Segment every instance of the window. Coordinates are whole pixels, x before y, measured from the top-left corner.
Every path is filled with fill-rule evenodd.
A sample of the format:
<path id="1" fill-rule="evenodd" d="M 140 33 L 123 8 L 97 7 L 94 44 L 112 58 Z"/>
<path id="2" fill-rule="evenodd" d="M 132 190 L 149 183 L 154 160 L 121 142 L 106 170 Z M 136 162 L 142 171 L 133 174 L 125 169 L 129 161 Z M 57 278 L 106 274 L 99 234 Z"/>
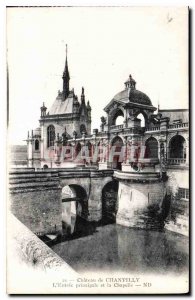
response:
<path id="1" fill-rule="evenodd" d="M 182 136 L 178 135 L 175 135 L 170 141 L 169 147 L 170 151 L 170 158 L 181 159 L 186 159 L 186 144 L 185 140 Z"/>
<path id="2" fill-rule="evenodd" d="M 182 198 L 185 199 L 189 199 L 189 189 L 181 188 L 179 188 L 177 196 L 178 200 Z"/>
<path id="3" fill-rule="evenodd" d="M 145 158 L 158 158 L 158 143 L 156 139 L 152 137 L 147 140 L 146 139 L 145 147 L 146 145 L 145 154 Z"/>
<path id="4" fill-rule="evenodd" d="M 39 142 L 36 138 L 35 143 L 35 150 L 38 151 L 39 149 Z"/>
<path id="5" fill-rule="evenodd" d="M 49 147 L 54 146 L 55 136 L 55 129 L 53 125 L 50 125 L 47 129 L 47 147 Z"/>
<path id="6" fill-rule="evenodd" d="M 83 124 L 81 124 L 80 128 L 80 132 L 81 134 L 86 133 L 86 126 Z"/>

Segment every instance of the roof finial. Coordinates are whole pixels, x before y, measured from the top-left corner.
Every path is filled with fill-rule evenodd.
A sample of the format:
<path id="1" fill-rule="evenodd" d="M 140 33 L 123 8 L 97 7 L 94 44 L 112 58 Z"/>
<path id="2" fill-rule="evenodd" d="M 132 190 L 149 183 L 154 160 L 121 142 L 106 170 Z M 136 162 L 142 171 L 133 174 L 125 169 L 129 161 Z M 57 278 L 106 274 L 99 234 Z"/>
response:
<path id="1" fill-rule="evenodd" d="M 135 89 L 136 85 L 136 82 L 133 78 L 131 74 L 129 76 L 130 88 Z"/>
<path id="2" fill-rule="evenodd" d="M 67 59 L 67 43 L 66 45 L 66 61 Z"/>
<path id="3" fill-rule="evenodd" d="M 160 105 L 158 101 L 157 115 L 158 114 L 160 109 Z"/>
<path id="4" fill-rule="evenodd" d="M 85 102 L 85 96 L 84 91 L 84 87 L 82 87 L 81 100 L 81 102 Z"/>

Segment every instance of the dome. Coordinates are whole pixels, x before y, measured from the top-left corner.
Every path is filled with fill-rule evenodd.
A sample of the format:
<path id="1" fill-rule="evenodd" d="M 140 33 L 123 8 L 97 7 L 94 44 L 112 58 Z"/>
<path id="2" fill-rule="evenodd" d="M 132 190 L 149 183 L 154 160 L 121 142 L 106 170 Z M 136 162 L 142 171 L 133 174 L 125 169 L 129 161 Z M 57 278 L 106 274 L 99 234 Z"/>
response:
<path id="1" fill-rule="evenodd" d="M 144 93 L 140 91 L 135 89 L 136 90 L 131 90 L 130 93 L 130 98 L 129 96 L 130 102 L 132 102 L 140 104 L 152 106 L 152 103 L 149 97 Z"/>
<path id="2" fill-rule="evenodd" d="M 130 92 L 130 94 L 128 89 L 126 89 L 122 91 L 115 95 L 113 99 L 119 101 L 126 102 L 131 102 L 139 104 L 152 106 L 152 103 L 150 99 L 147 95 L 140 91 L 135 89 L 131 89 Z"/>
<path id="3" fill-rule="evenodd" d="M 133 102 L 133 103 L 145 105 L 152 106 L 152 103 L 150 99 L 147 95 L 140 91 L 136 89 L 136 82 L 130 74 L 129 77 L 125 83 L 125 89 L 114 96 L 114 100 L 126 102 Z"/>

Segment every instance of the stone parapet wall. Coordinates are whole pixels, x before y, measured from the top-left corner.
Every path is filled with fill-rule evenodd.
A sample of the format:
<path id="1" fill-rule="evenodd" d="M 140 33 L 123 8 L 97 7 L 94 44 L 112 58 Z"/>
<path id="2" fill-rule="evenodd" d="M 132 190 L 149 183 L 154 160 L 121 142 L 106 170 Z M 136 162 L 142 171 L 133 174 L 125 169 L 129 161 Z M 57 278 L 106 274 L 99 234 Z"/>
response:
<path id="1" fill-rule="evenodd" d="M 56 169 L 36 170 L 32 168 L 30 169 L 18 169 L 10 170 L 9 179 L 9 204 L 11 212 L 34 233 L 39 235 L 43 235 L 51 233 L 57 234 L 61 234 L 62 230 L 62 187 L 69 185 L 74 185 L 82 187 L 85 191 L 86 195 L 86 200 L 88 204 L 88 213 L 86 214 L 89 221 L 99 221 L 102 217 L 102 189 L 107 183 L 113 180 L 113 170 L 97 170 L 93 168 L 82 168 L 76 169 L 72 168 L 68 169 Z"/>
<path id="2" fill-rule="evenodd" d="M 7 237 L 8 245 L 8 273 L 15 265 L 16 261 L 22 264 L 25 264 L 30 267 L 37 267 L 41 270 L 46 272 L 51 270 L 56 271 L 62 271 L 71 275 L 76 274 L 76 272 L 51 249 L 44 243 L 13 215 L 9 214 L 7 219 L 8 231 Z"/>
<path id="3" fill-rule="evenodd" d="M 9 206 L 12 213 L 34 233 L 38 233 L 43 235 L 49 233 L 60 233 L 62 229 L 61 218 L 60 219 L 61 211 L 61 190 L 57 173 L 53 172 L 44 174 L 40 172 L 35 172 L 33 169 L 27 170 L 12 171 L 10 172 L 9 185 Z"/>
<path id="4" fill-rule="evenodd" d="M 182 234 L 182 235 L 189 236 L 189 219 L 188 217 L 184 218 L 186 219 L 178 218 L 176 222 L 172 221 L 169 221 L 169 222 L 165 224 L 165 229 L 167 229 L 167 230 Z"/>

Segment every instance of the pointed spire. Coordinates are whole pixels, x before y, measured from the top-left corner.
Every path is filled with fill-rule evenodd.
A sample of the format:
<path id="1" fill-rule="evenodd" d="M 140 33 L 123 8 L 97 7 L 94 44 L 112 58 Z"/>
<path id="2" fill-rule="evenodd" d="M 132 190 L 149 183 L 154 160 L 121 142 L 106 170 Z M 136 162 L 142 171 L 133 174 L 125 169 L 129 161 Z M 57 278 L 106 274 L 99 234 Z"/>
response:
<path id="1" fill-rule="evenodd" d="M 63 96 L 64 100 L 68 97 L 69 93 L 69 81 L 70 79 L 68 67 L 67 54 L 67 43 L 66 45 L 66 55 L 65 66 L 62 78 L 63 80 Z"/>
<path id="2" fill-rule="evenodd" d="M 85 96 L 84 91 L 84 87 L 82 87 L 81 99 L 82 100 L 80 101 L 85 103 Z"/>
<path id="3" fill-rule="evenodd" d="M 89 100 L 87 102 L 87 109 L 90 110 L 91 110 L 91 108 Z"/>
<path id="4" fill-rule="evenodd" d="M 158 101 L 157 114 L 158 114 L 160 109 L 160 105 Z"/>

